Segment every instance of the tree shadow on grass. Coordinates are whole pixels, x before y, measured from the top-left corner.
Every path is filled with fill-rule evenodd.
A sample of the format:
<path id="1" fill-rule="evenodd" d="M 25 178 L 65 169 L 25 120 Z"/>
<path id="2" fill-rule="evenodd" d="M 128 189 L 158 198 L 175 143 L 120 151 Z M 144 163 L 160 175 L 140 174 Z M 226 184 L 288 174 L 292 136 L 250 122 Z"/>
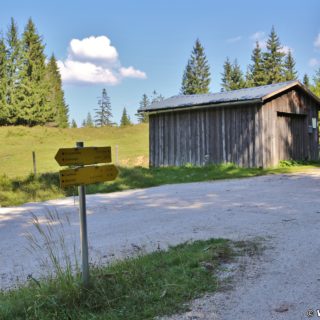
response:
<path id="1" fill-rule="evenodd" d="M 106 193 L 133 189 L 153 187 L 165 184 L 170 184 L 194 182 L 209 181 L 232 178 L 241 178 L 250 177 L 274 173 L 287 173 L 294 172 L 292 167 L 302 165 L 299 163 L 289 163 L 282 167 L 268 169 L 254 168 L 242 168 L 230 163 L 225 164 L 209 165 L 200 167 L 187 164 L 185 166 L 175 167 L 148 168 L 142 167 L 118 167 L 119 171 L 118 177 L 113 181 L 88 185 L 86 189 L 87 194 L 102 193 Z M 60 188 L 59 173 L 44 173 L 36 176 L 31 174 L 24 178 L 17 178 L 11 179 L 4 175 L 0 179 L 0 205 L 3 206 L 17 205 L 25 202 L 36 201 L 43 201 L 57 198 L 65 196 L 73 196 L 78 194 L 78 190 L 77 186 L 64 189 Z M 319 167 L 319 163 L 312 163 L 312 167 Z M 302 163 L 305 165 L 310 163 Z"/>

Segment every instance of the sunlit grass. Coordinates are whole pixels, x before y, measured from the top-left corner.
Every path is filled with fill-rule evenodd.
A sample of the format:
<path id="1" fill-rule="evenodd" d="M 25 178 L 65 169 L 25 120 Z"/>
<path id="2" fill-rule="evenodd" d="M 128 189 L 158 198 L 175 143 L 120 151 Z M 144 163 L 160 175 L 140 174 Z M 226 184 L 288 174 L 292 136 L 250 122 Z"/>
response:
<path id="1" fill-rule="evenodd" d="M 111 146 L 113 161 L 115 161 L 115 146 L 118 145 L 118 150 L 119 164 L 127 166 L 147 166 L 148 162 L 148 124 L 141 124 L 122 128 L 114 127 L 92 128 L 71 128 L 65 129 L 57 128 L 35 127 L 31 128 L 19 126 L 17 127 L 0 127 L 0 156 L 1 162 L 0 175 L 5 174 L 9 177 L 13 178 L 18 177 L 24 177 L 33 172 L 32 151 L 36 152 L 37 168 L 38 173 L 57 172 L 60 168 L 54 158 L 59 148 L 68 147 L 74 147 L 77 141 L 83 141 L 85 146 Z"/>

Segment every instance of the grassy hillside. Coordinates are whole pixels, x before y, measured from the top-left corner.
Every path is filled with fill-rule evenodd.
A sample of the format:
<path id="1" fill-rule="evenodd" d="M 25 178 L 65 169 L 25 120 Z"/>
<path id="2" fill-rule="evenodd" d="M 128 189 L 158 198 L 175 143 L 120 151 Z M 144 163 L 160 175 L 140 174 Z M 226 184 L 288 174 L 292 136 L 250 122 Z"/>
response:
<path id="1" fill-rule="evenodd" d="M 0 156 L 1 162 L 0 175 L 5 174 L 10 177 L 22 177 L 31 173 L 33 169 L 32 160 L 32 151 L 36 151 L 38 173 L 51 172 L 56 172 L 60 169 L 54 158 L 58 149 L 62 147 L 74 147 L 76 141 L 84 141 L 85 146 L 111 146 L 113 159 L 115 161 L 115 145 L 118 145 L 119 151 L 119 159 L 120 165 L 129 166 L 146 166 L 148 163 L 148 125 L 143 124 L 122 128 L 109 127 L 103 128 L 71 128 L 65 129 L 38 127 L 29 128 L 25 127 L 0 127 Z"/>

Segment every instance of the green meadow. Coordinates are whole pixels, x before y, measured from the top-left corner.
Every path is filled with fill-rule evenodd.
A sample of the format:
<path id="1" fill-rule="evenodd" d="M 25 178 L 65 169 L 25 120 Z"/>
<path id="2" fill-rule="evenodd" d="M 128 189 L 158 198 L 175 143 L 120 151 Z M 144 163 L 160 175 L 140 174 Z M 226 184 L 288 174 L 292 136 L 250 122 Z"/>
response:
<path id="1" fill-rule="evenodd" d="M 64 147 L 74 147 L 77 141 L 83 141 L 86 146 L 111 146 L 113 159 L 115 162 L 115 146 L 118 145 L 118 152 L 119 164 L 123 166 L 147 166 L 148 162 L 148 124 L 139 124 L 141 125 L 128 126 L 123 128 L 119 127 L 85 128 L 53 128 L 36 126 L 31 128 L 19 126 L 15 127 L 0 127 L 0 156 L 1 162 L 0 175 L 4 174 L 10 178 L 24 177 L 33 172 L 32 151 L 36 152 L 37 173 L 58 172 L 59 166 L 55 161 L 54 157 L 58 149 Z"/>

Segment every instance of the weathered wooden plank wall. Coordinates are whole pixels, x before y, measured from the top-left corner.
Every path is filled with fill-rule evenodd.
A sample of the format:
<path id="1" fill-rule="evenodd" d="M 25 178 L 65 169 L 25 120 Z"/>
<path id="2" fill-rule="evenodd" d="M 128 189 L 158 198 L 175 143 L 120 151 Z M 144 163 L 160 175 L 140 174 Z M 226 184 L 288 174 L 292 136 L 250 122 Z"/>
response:
<path id="1" fill-rule="evenodd" d="M 261 135 L 261 106 L 255 105 L 250 105 L 245 107 L 213 108 L 154 114 L 150 114 L 150 166 L 165 166 L 182 165 L 188 163 L 199 165 L 210 163 L 232 162 L 244 166 L 262 166 L 262 157 L 255 155 L 262 152 L 261 145 L 262 140 L 259 136 Z"/>
<path id="2" fill-rule="evenodd" d="M 314 129 L 312 133 L 308 133 L 308 126 L 312 124 L 312 118 L 316 118 L 318 123 L 318 111 L 317 106 L 313 99 L 300 90 L 293 89 L 276 97 L 265 103 L 262 109 L 263 125 L 263 134 L 264 148 L 263 152 L 264 158 L 264 165 L 267 167 L 277 165 L 280 160 L 287 160 L 291 159 L 298 160 L 318 160 L 318 129 Z"/>

